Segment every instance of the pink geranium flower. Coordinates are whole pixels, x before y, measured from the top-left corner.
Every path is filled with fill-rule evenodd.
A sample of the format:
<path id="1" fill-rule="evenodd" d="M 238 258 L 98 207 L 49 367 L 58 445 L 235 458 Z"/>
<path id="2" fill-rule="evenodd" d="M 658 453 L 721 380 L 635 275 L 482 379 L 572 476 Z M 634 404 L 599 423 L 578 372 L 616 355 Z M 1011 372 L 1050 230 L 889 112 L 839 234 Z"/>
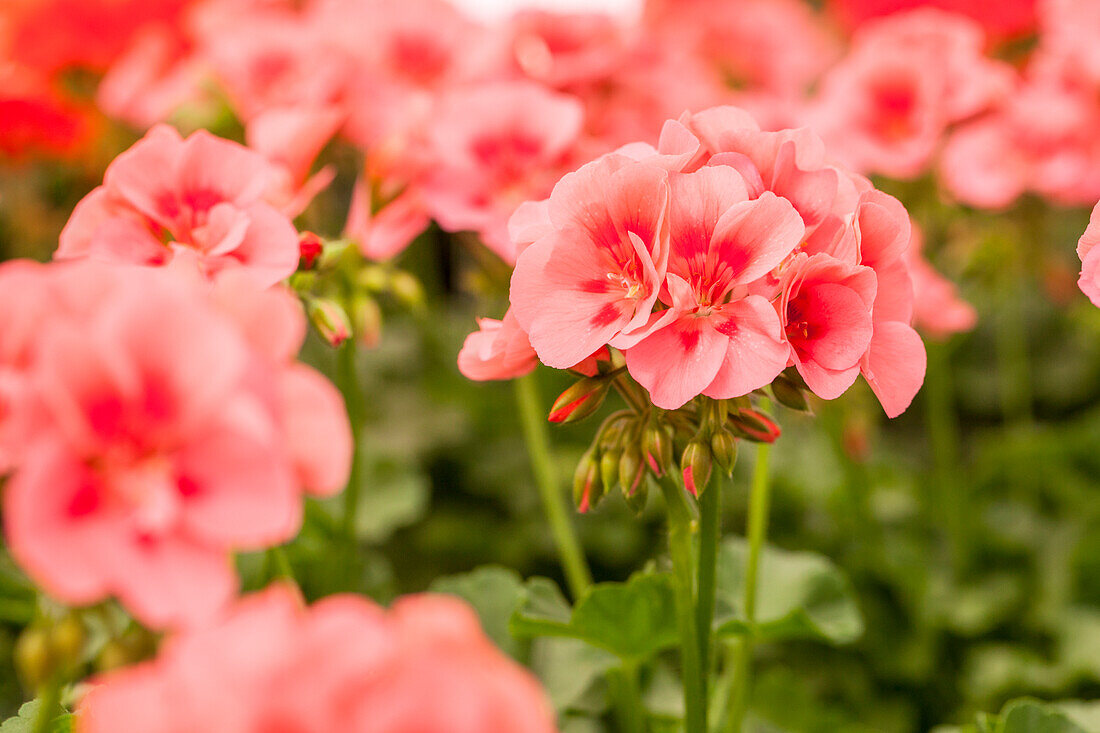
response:
<path id="1" fill-rule="evenodd" d="M 537 84 L 522 82 L 500 82 L 453 91 L 442 98 L 428 132 L 433 162 L 422 185 L 423 196 L 434 219 L 447 231 L 476 231 L 485 244 L 509 263 L 515 262 L 515 253 L 507 231 L 507 221 L 518 205 L 528 199 L 546 197 L 564 171 L 583 124 L 583 108 L 577 99 L 548 91 Z"/>
<path id="2" fill-rule="evenodd" d="M 261 291 L 247 272 L 226 272 L 211 287 L 181 264 L 159 270 L 82 263 L 51 266 L 47 290 L 56 310 L 36 325 L 33 355 L 24 371 L 34 413 L 4 497 L 4 529 L 14 557 L 47 592 L 70 604 L 87 604 L 115 595 L 143 623 L 158 628 L 194 623 L 208 618 L 233 595 L 236 584 L 228 553 L 239 549 L 258 549 L 291 539 L 301 523 L 301 492 L 329 494 L 343 486 L 351 462 L 350 433 L 339 394 L 315 372 L 292 361 L 306 330 L 297 300 L 283 291 Z"/>
<path id="3" fill-rule="evenodd" d="M 801 242 L 805 227 L 790 203 L 767 191 L 751 202 L 743 178 L 731 167 L 714 165 L 689 174 L 673 174 L 670 178 L 670 251 L 666 281 L 668 310 L 659 315 L 660 326 L 625 353 L 630 374 L 648 389 L 655 405 L 674 410 L 700 393 L 719 399 L 740 396 L 770 383 L 786 366 L 790 350 L 782 338 L 779 321 L 766 298 L 748 292 L 748 285 L 773 269 Z"/>
<path id="4" fill-rule="evenodd" d="M 444 596 L 423 595 L 400 598 L 389 611 L 360 596 L 330 596 L 308 608 L 289 588 L 278 586 L 241 600 L 225 617 L 207 628 L 170 637 L 154 661 L 103 676 L 78 707 L 75 729 L 83 733 L 178 733 L 203 730 L 243 733 L 254 731 L 378 733 L 553 733 L 556 729 L 551 708 L 535 677 L 494 648 L 482 631 L 474 614 L 462 601 Z"/>
<path id="5" fill-rule="evenodd" d="M 556 368 L 569 368 L 607 344 L 625 347 L 637 342 L 650 320 L 651 311 L 663 282 L 668 255 L 668 174 L 659 167 L 636 162 L 620 155 L 608 155 L 565 176 L 555 187 L 547 206 L 553 230 L 526 248 L 519 257 L 511 282 L 511 303 L 517 319 L 543 363 Z"/>
<path id="6" fill-rule="evenodd" d="M 1078 285 L 1095 306 L 1100 307 L 1100 247 L 1095 246 L 1100 242 L 1100 203 L 1093 209 L 1088 226 L 1080 238 L 1076 252 L 1083 263 Z"/>
<path id="7" fill-rule="evenodd" d="M 538 358 L 526 334 L 520 327 L 510 309 L 500 321 L 488 318 L 478 318 L 479 330 L 468 335 L 458 356 L 458 368 L 466 378 L 477 381 L 510 379 L 530 373 L 537 366 Z"/>
<path id="8" fill-rule="evenodd" d="M 263 284 L 273 284 L 295 272 L 298 260 L 297 232 L 288 217 L 264 198 L 279 185 L 279 174 L 261 155 L 201 130 L 184 139 L 173 129 L 160 124 L 108 167 L 103 183 L 79 203 L 61 235 L 57 259 L 88 257 L 110 261 L 163 266 L 181 251 L 194 252 L 205 271 L 213 273 L 230 266 L 245 266 Z"/>

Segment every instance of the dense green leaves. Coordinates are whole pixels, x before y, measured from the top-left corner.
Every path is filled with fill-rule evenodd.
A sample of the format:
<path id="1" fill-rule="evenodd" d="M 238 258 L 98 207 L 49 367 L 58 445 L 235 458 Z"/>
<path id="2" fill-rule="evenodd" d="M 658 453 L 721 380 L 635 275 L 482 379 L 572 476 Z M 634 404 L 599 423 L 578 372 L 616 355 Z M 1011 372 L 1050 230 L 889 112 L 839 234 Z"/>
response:
<path id="1" fill-rule="evenodd" d="M 862 634 L 863 625 L 851 586 L 840 570 L 827 559 L 816 554 L 791 552 L 770 548 L 764 549 L 761 559 L 755 623 L 750 625 L 743 614 L 744 570 L 748 547 L 742 538 L 731 537 L 724 540 L 719 550 L 716 632 L 725 635 L 751 634 L 759 640 L 814 639 L 840 644 L 852 642 Z"/>
<path id="2" fill-rule="evenodd" d="M 41 700 L 36 699 L 23 704 L 20 708 L 17 715 L 0 724 L 0 733 L 34 733 Z M 66 713 L 60 715 L 53 720 L 49 733 L 70 733 L 72 729 L 72 715 Z"/>

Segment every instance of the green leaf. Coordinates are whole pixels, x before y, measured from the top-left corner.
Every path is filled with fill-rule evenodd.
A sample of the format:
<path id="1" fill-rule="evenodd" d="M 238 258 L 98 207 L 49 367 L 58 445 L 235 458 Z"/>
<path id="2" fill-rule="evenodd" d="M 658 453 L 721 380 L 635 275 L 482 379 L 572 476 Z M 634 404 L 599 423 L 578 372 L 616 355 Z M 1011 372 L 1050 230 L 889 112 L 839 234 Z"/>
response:
<path id="1" fill-rule="evenodd" d="M 40 705 L 40 699 L 35 699 L 23 704 L 20 708 L 16 716 L 9 719 L 0 724 L 0 733 L 33 733 Z M 53 719 L 49 733 L 70 733 L 72 729 L 72 714 L 64 713 Z"/>
<path id="2" fill-rule="evenodd" d="M 756 623 L 751 627 L 743 613 L 744 569 L 749 546 L 742 538 L 732 537 L 723 541 L 718 558 L 716 632 L 720 635 L 753 635 L 757 640 L 814 639 L 840 644 L 850 643 L 862 635 L 863 625 L 850 583 L 840 570 L 827 559 L 817 554 L 766 548 L 762 551 L 758 578 Z"/>
<path id="3" fill-rule="evenodd" d="M 999 733 L 1090 733 L 1074 722 L 1065 711 L 1053 705 L 1030 699 L 1022 699 L 1009 702 L 1002 711 Z"/>
<path id="4" fill-rule="evenodd" d="M 512 617 L 511 632 L 518 636 L 554 636 L 580 639 L 628 661 L 643 661 L 662 649 L 675 645 L 678 638 L 671 580 L 667 573 L 637 573 L 625 583 L 602 583 L 591 587 L 580 599 L 571 614 L 557 587 L 544 579 L 534 579 L 528 583 L 528 597 Z"/>
<path id="5" fill-rule="evenodd" d="M 521 575 L 514 570 L 498 566 L 484 566 L 467 573 L 438 578 L 429 586 L 432 592 L 454 595 L 468 602 L 479 616 L 483 629 L 496 645 L 514 658 L 519 659 L 524 655 L 526 645 L 518 642 L 509 632 L 509 620 L 526 593 Z"/>
<path id="6" fill-rule="evenodd" d="M 531 666 L 541 681 L 555 709 L 561 712 L 582 707 L 582 698 L 607 671 L 619 663 L 613 654 L 576 639 L 562 638 L 541 638 L 536 641 L 532 649 Z"/>

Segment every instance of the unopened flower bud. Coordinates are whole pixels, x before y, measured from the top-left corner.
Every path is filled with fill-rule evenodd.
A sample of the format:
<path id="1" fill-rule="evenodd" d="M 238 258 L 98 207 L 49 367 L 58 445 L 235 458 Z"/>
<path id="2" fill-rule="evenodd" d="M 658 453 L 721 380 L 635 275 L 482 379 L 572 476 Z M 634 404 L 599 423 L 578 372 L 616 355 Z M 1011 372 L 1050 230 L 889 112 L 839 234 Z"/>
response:
<path id="1" fill-rule="evenodd" d="M 309 299 L 307 306 L 307 311 L 311 322 L 325 341 L 332 347 L 338 347 L 349 338 L 351 331 L 351 322 L 344 308 L 333 300 L 321 298 Z"/>
<path id="2" fill-rule="evenodd" d="M 685 488 L 694 496 L 698 497 L 699 493 L 707 488 L 712 471 L 713 465 L 712 453 L 708 444 L 700 440 L 691 440 L 685 449 L 681 457 L 680 464 Z"/>
<path id="3" fill-rule="evenodd" d="M 574 474 L 573 491 L 575 505 L 580 513 L 585 513 L 599 502 L 604 493 L 600 473 L 600 466 L 593 450 L 589 449 L 582 457 L 578 464 Z"/>
<path id="4" fill-rule="evenodd" d="M 300 232 L 299 239 L 299 247 L 300 253 L 299 270 L 310 270 L 314 268 L 324 249 L 323 240 L 317 235 L 308 231 Z"/>
<path id="5" fill-rule="evenodd" d="M 548 418 L 549 422 L 562 423 L 576 422 L 596 412 L 602 404 L 609 390 L 610 382 L 606 379 L 586 377 L 578 381 L 561 393 L 552 406 Z"/>
<path id="6" fill-rule="evenodd" d="M 803 391 L 796 383 L 784 374 L 780 374 L 771 384 L 771 392 L 777 402 L 791 409 L 802 411 L 809 411 L 809 404 Z"/>
<path id="7" fill-rule="evenodd" d="M 632 445 L 623 450 L 619 459 L 618 472 L 618 482 L 624 494 L 628 499 L 638 492 L 644 483 L 646 465 L 641 452 L 637 447 Z"/>
<path id="8" fill-rule="evenodd" d="M 85 626 L 76 615 L 69 614 L 59 621 L 49 630 L 49 643 L 52 657 L 61 668 L 69 669 L 78 665 L 82 660 L 83 651 L 86 638 Z"/>
<path id="9" fill-rule="evenodd" d="M 736 440 L 731 432 L 727 429 L 721 428 L 711 436 L 711 447 L 714 460 L 718 467 L 731 477 L 737 458 L 738 448 Z"/>
<path id="10" fill-rule="evenodd" d="M 727 425 L 735 435 L 755 442 L 774 443 L 781 433 L 780 427 L 767 416 L 757 411 L 749 409 L 744 409 L 730 415 Z"/>
<path id="11" fill-rule="evenodd" d="M 18 675 L 28 689 L 35 690 L 48 681 L 54 672 L 54 661 L 51 653 L 49 635 L 45 629 L 36 627 L 28 627 L 20 634 L 13 651 L 13 659 Z"/>
<path id="12" fill-rule="evenodd" d="M 622 451 L 618 448 L 602 452 L 600 459 L 600 469 L 601 481 L 605 492 L 613 490 L 619 483 L 619 464 Z"/>
<path id="13" fill-rule="evenodd" d="M 643 434 L 642 449 L 644 458 L 650 470 L 658 477 L 662 476 L 669 470 L 672 460 L 672 439 L 664 428 L 658 425 L 649 425 Z"/>
<path id="14" fill-rule="evenodd" d="M 382 314 L 381 309 L 376 300 L 366 295 L 358 295 L 353 298 L 351 306 L 351 316 L 354 327 L 354 332 L 360 344 L 368 348 L 372 348 L 377 345 L 381 336 L 382 326 Z"/>

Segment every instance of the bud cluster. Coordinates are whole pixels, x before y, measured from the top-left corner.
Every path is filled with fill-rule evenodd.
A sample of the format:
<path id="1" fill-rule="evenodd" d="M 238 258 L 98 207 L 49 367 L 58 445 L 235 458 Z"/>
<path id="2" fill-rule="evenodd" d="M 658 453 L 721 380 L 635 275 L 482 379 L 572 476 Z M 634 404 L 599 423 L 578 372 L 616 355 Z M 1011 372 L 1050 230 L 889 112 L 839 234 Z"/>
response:
<path id="1" fill-rule="evenodd" d="M 367 348 L 376 345 L 380 337 L 383 319 L 380 298 L 387 298 L 410 310 L 419 310 L 424 305 L 424 294 L 420 283 L 414 276 L 387 263 L 366 263 L 356 245 L 348 240 L 326 241 L 311 232 L 303 232 L 300 237 L 300 254 L 299 269 L 290 280 L 291 285 L 303 300 L 312 325 L 325 342 L 336 348 L 352 337 Z"/>
<path id="2" fill-rule="evenodd" d="M 632 381 L 621 365 L 621 355 L 613 351 L 608 367 L 595 375 L 580 378 L 560 394 L 550 411 L 549 421 L 561 423 L 574 422 L 596 414 L 613 388 L 621 392 L 629 407 L 606 416 L 576 467 L 572 494 L 578 510 L 585 513 L 616 489 L 637 514 L 645 508 L 651 480 L 674 475 L 690 495 L 696 498 L 705 490 L 716 470 L 731 476 L 736 463 L 739 440 L 772 444 L 782 433 L 778 424 L 754 404 L 753 395 L 720 401 L 701 395 L 677 410 L 663 410 L 652 405 L 642 388 Z M 804 384 L 793 369 L 781 374 L 771 386 L 769 396 L 782 405 L 801 411 L 809 410 Z"/>

